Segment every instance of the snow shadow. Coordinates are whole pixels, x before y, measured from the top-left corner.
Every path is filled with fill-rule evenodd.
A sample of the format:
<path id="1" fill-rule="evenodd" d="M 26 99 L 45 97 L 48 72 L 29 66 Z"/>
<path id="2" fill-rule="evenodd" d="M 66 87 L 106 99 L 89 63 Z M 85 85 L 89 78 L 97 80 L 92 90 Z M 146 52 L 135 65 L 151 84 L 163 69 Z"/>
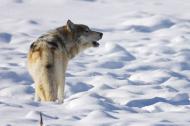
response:
<path id="1" fill-rule="evenodd" d="M 90 90 L 90 89 L 94 87 L 92 85 L 88 85 L 88 84 L 81 82 L 77 82 L 79 83 L 74 83 L 76 84 L 72 83 L 73 84 L 70 83 L 67 84 L 69 88 L 70 91 L 74 93 L 76 93 Z"/>
<path id="2" fill-rule="evenodd" d="M 92 2 L 98 1 L 96 0 L 79 0 L 81 1 Z"/>
<path id="3" fill-rule="evenodd" d="M 17 83 L 22 82 L 26 82 L 28 84 L 34 83 L 33 82 L 31 78 L 27 72 L 26 72 L 19 74 L 15 72 L 11 71 L 3 71 L 1 72 L 0 73 L 0 79 L 3 80 L 7 80 L 5 79 L 9 80 L 13 80 L 12 81 Z"/>
<path id="4" fill-rule="evenodd" d="M 2 32 L 1 34 L 0 32 L 0 42 L 9 43 L 11 41 L 12 35 L 11 34 Z"/>
<path id="5" fill-rule="evenodd" d="M 185 94 L 179 94 L 169 100 L 166 99 L 161 97 L 156 97 L 148 99 L 145 99 L 133 100 L 127 103 L 126 105 L 130 107 L 137 107 L 141 108 L 147 106 L 152 105 L 159 102 L 163 102 L 168 103 L 174 105 L 189 105 L 190 103 L 188 94 L 184 93 Z"/>
<path id="6" fill-rule="evenodd" d="M 91 89 L 92 87 L 93 89 L 93 86 L 85 83 L 83 82 L 78 82 L 76 83 L 66 83 L 65 94 L 66 96 L 65 97 L 67 98 L 73 95 L 73 94 L 77 94 L 78 93 L 87 91 Z"/>
<path id="7" fill-rule="evenodd" d="M 161 29 L 164 29 L 172 27 L 175 23 L 169 20 L 169 19 L 166 19 L 162 20 L 156 24 L 151 26 L 147 26 L 142 24 L 143 25 L 130 25 L 128 26 L 124 29 L 122 30 L 134 30 L 138 32 L 142 32 L 147 33 L 153 32 Z"/>
<path id="8" fill-rule="evenodd" d="M 10 107 L 22 108 L 23 106 L 11 103 L 8 103 L 0 101 L 0 105 L 2 105 Z"/>

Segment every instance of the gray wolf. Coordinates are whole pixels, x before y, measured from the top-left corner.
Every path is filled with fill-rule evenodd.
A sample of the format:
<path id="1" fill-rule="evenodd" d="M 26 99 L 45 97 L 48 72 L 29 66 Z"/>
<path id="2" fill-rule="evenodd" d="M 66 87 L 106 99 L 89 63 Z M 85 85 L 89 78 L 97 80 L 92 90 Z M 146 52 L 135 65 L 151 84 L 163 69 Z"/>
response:
<path id="1" fill-rule="evenodd" d="M 97 41 L 101 39 L 103 35 L 103 33 L 91 30 L 88 26 L 81 24 L 75 24 L 69 20 L 68 20 L 66 24 L 66 25 L 57 28 L 48 32 L 40 37 L 35 41 L 31 44 L 29 52 L 27 58 L 27 64 L 28 70 L 34 81 L 35 85 L 35 100 L 38 101 L 54 101 L 58 100 L 59 103 L 63 103 L 64 98 L 65 76 L 66 69 L 69 61 L 73 58 L 78 54 L 88 48 L 93 47 L 97 47 L 100 45 Z"/>

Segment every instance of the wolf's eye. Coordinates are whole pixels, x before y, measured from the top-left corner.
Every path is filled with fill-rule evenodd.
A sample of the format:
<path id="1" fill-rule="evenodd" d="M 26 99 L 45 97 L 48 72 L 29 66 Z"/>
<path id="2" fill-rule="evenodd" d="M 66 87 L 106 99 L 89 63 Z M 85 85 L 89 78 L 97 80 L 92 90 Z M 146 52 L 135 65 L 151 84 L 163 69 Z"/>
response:
<path id="1" fill-rule="evenodd" d="M 87 33 L 90 31 L 87 29 L 84 31 Z"/>
<path id="2" fill-rule="evenodd" d="M 84 29 L 85 33 L 87 33 L 91 30 L 88 28 L 86 28 Z"/>

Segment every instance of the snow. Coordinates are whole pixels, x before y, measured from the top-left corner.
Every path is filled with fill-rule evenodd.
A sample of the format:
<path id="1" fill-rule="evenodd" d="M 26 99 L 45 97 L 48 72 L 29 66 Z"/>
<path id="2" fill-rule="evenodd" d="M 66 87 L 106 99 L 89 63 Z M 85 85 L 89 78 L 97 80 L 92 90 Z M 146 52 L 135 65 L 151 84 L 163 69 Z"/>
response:
<path id="1" fill-rule="evenodd" d="M 188 126 L 190 123 L 189 113 L 190 114 L 190 45 L 190 9 L 190 4 L 189 0 L 182 0 L 178 1 L 168 0 L 143 0 L 124 0 L 52 0 L 0 0 L 0 63 L 0 118 L 1 126 L 39 126 L 40 113 L 42 113 L 45 125 L 50 126 L 155 126 Z M 100 47 L 88 49 L 72 60 L 69 64 L 66 75 L 65 100 L 64 104 L 59 104 L 52 102 L 34 102 L 34 83 L 28 73 L 26 66 L 26 56 L 30 45 L 37 37 L 51 29 L 65 24 L 69 18 L 75 23 L 82 23 L 87 25 L 94 29 L 104 33 L 103 39 L 100 42 Z"/>

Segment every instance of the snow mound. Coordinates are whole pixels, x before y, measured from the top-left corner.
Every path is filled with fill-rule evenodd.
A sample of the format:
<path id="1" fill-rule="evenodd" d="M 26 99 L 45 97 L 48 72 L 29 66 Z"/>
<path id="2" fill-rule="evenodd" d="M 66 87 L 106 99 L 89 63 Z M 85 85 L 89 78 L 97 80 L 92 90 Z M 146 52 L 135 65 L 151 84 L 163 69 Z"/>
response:
<path id="1" fill-rule="evenodd" d="M 129 30 L 134 30 L 134 31 L 147 33 L 152 32 L 159 30 L 168 28 L 172 27 L 175 23 L 166 17 L 158 16 L 150 16 L 152 17 L 139 18 L 131 20 L 126 21 L 122 23 L 122 27 L 123 26 L 127 27 L 124 29 Z"/>
<path id="2" fill-rule="evenodd" d="M 81 120 L 80 119 L 79 124 L 83 124 L 84 125 L 90 123 L 90 120 L 96 119 L 99 120 L 90 124 L 96 126 L 94 125 L 108 124 L 106 125 L 110 124 L 105 122 L 110 122 L 108 121 L 113 119 L 113 120 L 117 119 L 117 118 L 109 114 L 104 111 L 97 110 L 92 112 L 91 112 L 85 117 Z"/>
<path id="3" fill-rule="evenodd" d="M 168 73 L 160 70 L 152 70 L 148 71 L 149 70 L 135 73 L 129 77 L 129 80 L 142 82 L 146 84 L 158 84 L 163 83 L 169 79 L 169 77 Z"/>
<path id="4" fill-rule="evenodd" d="M 1 90 L 0 91 L 0 96 L 7 97 L 14 97 L 16 98 L 21 95 L 22 97 L 19 99 L 25 99 L 29 98 L 29 99 L 31 98 L 31 94 L 35 93 L 34 92 L 34 90 L 31 86 L 27 85 L 14 85 L 16 86 L 11 86 L 3 89 Z"/>
<path id="5" fill-rule="evenodd" d="M 188 105 L 190 103 L 188 94 L 184 93 L 182 94 L 178 94 L 172 98 L 168 99 L 170 100 L 160 97 L 156 97 L 149 99 L 144 99 L 134 100 L 127 103 L 127 106 L 136 107 L 143 107 L 153 105 L 156 103 L 162 102 L 171 104 L 172 105 Z"/>
<path id="6" fill-rule="evenodd" d="M 115 60 L 128 61 L 133 60 L 136 58 L 131 54 L 124 48 L 118 44 L 110 43 L 108 42 L 106 43 L 104 48 L 105 48 L 103 52 L 101 53 L 105 55 L 105 58 L 113 58 Z"/>
<path id="7" fill-rule="evenodd" d="M 35 111 L 30 111 L 26 114 L 25 118 L 30 119 L 39 120 L 40 118 L 40 113 L 42 114 L 42 118 L 45 119 L 58 119 L 58 117 L 54 116 L 50 116 L 42 113 L 43 112 Z"/>
<path id="8" fill-rule="evenodd" d="M 151 112 L 179 112 L 184 110 L 185 108 L 182 106 L 175 106 L 168 103 L 163 102 L 159 102 L 155 104 L 150 106 L 143 107 L 143 109 L 148 111 Z"/>

